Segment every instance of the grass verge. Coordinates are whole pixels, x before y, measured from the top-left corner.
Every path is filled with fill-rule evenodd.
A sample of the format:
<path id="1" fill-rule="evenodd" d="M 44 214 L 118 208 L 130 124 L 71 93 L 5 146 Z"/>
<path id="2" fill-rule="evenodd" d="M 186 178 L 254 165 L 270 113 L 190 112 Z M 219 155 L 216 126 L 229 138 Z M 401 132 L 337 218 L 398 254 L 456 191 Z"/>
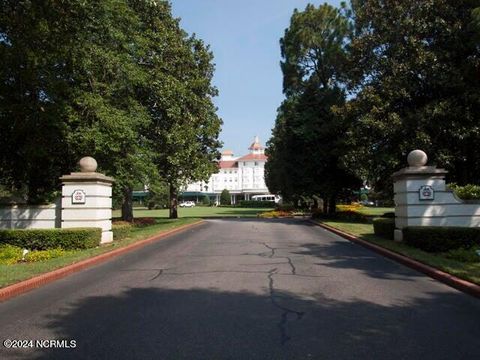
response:
<path id="1" fill-rule="evenodd" d="M 320 222 L 345 232 L 356 236 L 362 239 L 408 257 L 463 279 L 480 285 L 480 261 L 472 262 L 466 262 L 446 257 L 446 253 L 428 253 L 405 244 L 381 238 L 373 233 L 373 224 L 357 223 L 342 221 L 329 221 L 322 221 Z"/>
<path id="2" fill-rule="evenodd" d="M 42 261 L 29 263 L 20 263 L 9 265 L 0 265 L 0 288 L 7 286 L 20 281 L 28 279 L 33 277 L 80 261 L 106 252 L 126 246 L 137 241 L 142 240 L 159 233 L 184 225 L 196 222 L 199 218 L 186 218 L 182 219 L 157 219 L 157 224 L 143 227 L 134 227 L 127 238 L 103 245 L 97 248 L 72 251 L 63 256 Z"/>
<path id="3" fill-rule="evenodd" d="M 213 217 L 256 217 L 258 213 L 260 213 L 274 209 L 258 208 L 250 208 L 228 207 L 210 207 L 196 206 L 192 208 L 178 208 L 178 212 L 179 218 L 187 218 L 194 217 L 192 218 Z M 168 209 L 161 209 L 149 210 L 146 208 L 134 208 L 134 217 L 145 217 L 168 218 Z M 113 217 L 120 217 L 120 210 L 113 210 Z"/>

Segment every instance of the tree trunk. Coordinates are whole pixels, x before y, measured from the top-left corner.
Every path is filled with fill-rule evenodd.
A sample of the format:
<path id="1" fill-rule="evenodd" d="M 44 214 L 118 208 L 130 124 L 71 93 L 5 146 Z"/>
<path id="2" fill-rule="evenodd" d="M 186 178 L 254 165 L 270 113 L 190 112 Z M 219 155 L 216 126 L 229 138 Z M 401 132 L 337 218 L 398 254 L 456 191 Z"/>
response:
<path id="1" fill-rule="evenodd" d="M 316 197 L 312 197 L 313 201 L 313 205 L 312 205 L 311 209 L 318 209 L 319 205 L 318 199 Z"/>
<path id="2" fill-rule="evenodd" d="M 328 204 L 328 214 L 331 215 L 335 215 L 336 211 L 336 195 L 331 195 L 333 196 L 330 196 Z"/>
<path id="3" fill-rule="evenodd" d="M 178 203 L 178 198 L 177 190 L 175 186 L 171 184 L 170 187 L 169 194 L 170 192 L 170 198 L 169 217 L 171 219 L 177 219 L 178 217 L 178 213 L 177 209 Z"/>
<path id="4" fill-rule="evenodd" d="M 127 187 L 123 189 L 123 194 L 122 211 L 121 209 L 122 214 L 121 216 L 123 221 L 132 222 L 133 222 L 134 217 L 133 216 L 133 192 L 132 188 Z"/>
<path id="5" fill-rule="evenodd" d="M 328 198 L 324 196 L 322 199 L 323 199 L 322 203 L 323 207 L 323 213 L 324 215 L 328 214 Z"/>

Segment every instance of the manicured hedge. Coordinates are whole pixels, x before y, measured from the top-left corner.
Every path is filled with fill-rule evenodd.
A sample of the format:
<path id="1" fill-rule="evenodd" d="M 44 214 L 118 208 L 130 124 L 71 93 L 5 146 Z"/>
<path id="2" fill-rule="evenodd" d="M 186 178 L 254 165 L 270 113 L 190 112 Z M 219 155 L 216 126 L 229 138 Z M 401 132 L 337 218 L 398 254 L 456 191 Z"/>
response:
<path id="1" fill-rule="evenodd" d="M 8 229 L 0 230 L 0 243 L 8 244 L 32 250 L 43 250 L 56 248 L 69 249 L 83 249 L 96 247 L 100 244 L 102 228 L 71 228 L 65 229 L 57 228 L 55 229 Z"/>
<path id="2" fill-rule="evenodd" d="M 273 201 L 249 201 L 243 200 L 239 202 L 239 206 L 241 207 L 250 208 L 271 208 L 275 207 L 275 202 Z"/>
<path id="3" fill-rule="evenodd" d="M 118 240 L 123 239 L 129 236 L 131 232 L 132 226 L 132 224 L 128 222 L 121 221 L 119 222 L 113 223 L 112 227 L 113 237 L 114 240 Z"/>
<path id="4" fill-rule="evenodd" d="M 469 248 L 475 245 L 480 245 L 480 228 L 460 227 L 444 227 L 422 226 L 415 227 L 408 227 L 403 230 L 403 237 L 406 244 L 416 247 L 428 252 L 443 252 L 460 248 Z"/>
<path id="5" fill-rule="evenodd" d="M 373 219 L 373 226 L 375 235 L 379 236 L 384 238 L 394 240 L 395 220 L 394 218 L 387 218 L 379 217 L 381 218 L 377 218 Z"/>

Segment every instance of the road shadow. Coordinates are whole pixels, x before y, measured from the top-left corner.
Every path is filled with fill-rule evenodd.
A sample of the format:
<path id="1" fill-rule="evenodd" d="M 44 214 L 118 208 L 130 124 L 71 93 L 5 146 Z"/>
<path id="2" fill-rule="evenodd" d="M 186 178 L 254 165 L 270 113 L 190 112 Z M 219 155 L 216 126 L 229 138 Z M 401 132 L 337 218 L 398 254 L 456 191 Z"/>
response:
<path id="1" fill-rule="evenodd" d="M 91 296 L 72 304 L 47 320 L 45 327 L 59 339 L 76 339 L 76 349 L 52 349 L 30 354 L 27 358 L 44 359 L 381 359 L 480 359 L 479 334 L 480 307 L 478 300 L 453 292 L 423 294 L 420 298 L 388 305 L 356 300 L 340 301 L 326 298 L 320 293 L 313 299 L 275 291 L 273 295 L 260 295 L 247 292 L 227 292 L 214 289 L 186 289 L 132 288 L 116 296 Z"/>
<path id="2" fill-rule="evenodd" d="M 370 277 L 378 279 L 394 279 L 408 281 L 415 281 L 415 278 L 421 277 L 425 277 L 425 275 L 395 262 L 361 246 L 342 239 L 335 240 L 329 237 L 327 241 L 322 238 L 320 242 L 312 243 L 305 243 L 298 246 L 302 250 L 292 251 L 292 253 L 297 255 L 312 256 L 320 259 L 321 261 L 315 265 L 339 269 L 355 269 Z"/>

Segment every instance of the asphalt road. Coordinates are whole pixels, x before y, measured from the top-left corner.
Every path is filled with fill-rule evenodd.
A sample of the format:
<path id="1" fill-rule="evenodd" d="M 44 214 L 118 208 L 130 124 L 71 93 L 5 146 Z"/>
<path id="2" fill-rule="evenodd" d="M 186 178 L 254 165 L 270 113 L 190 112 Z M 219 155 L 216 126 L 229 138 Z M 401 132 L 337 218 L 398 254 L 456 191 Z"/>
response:
<path id="1" fill-rule="evenodd" d="M 205 224 L 35 290 L 0 304 L 0 339 L 74 340 L 77 347 L 68 349 L 0 349 L 0 358 L 57 359 L 398 359 L 480 359 L 480 301 L 301 220 L 281 220 L 233 219 L 229 220 L 210 220 Z"/>

